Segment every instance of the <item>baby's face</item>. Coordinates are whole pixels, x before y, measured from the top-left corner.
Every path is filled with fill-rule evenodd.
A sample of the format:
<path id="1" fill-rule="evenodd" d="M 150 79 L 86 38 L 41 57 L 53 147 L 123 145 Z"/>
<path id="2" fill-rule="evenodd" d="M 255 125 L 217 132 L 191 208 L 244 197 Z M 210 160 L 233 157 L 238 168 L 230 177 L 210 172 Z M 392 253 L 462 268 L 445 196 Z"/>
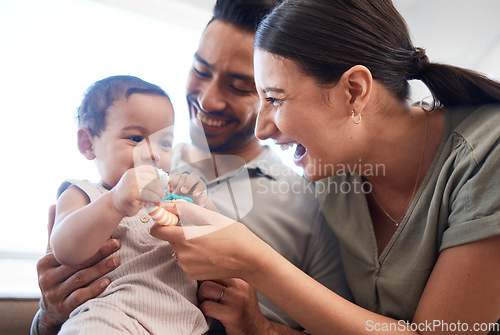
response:
<path id="1" fill-rule="evenodd" d="M 167 172 L 170 170 L 174 120 L 174 111 L 169 99 L 163 96 L 156 95 L 135 93 L 128 97 L 117 101 L 109 108 L 106 123 L 106 128 L 94 142 L 94 148 L 96 156 L 96 164 L 103 183 L 111 187 L 115 186 L 127 170 L 142 165 L 152 165 Z"/>

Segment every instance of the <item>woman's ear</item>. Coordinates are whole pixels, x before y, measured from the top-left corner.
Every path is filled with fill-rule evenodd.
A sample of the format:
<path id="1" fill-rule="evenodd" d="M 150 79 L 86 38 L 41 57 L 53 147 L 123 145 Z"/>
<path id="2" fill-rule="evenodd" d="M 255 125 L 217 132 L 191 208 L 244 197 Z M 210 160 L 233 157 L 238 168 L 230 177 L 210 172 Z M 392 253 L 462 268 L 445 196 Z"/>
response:
<path id="1" fill-rule="evenodd" d="M 92 160 L 96 158 L 94 151 L 93 141 L 93 137 L 89 130 L 87 128 L 83 127 L 78 130 L 77 135 L 77 139 L 79 151 L 84 155 L 87 159 Z"/>
<path id="2" fill-rule="evenodd" d="M 361 113 L 368 101 L 371 94 L 372 88 L 373 79 L 371 73 L 368 68 L 362 65 L 355 65 L 348 70 L 343 74 L 341 79 L 345 84 L 348 90 L 349 102 L 351 105 L 351 110 L 355 110 L 357 113 Z"/>

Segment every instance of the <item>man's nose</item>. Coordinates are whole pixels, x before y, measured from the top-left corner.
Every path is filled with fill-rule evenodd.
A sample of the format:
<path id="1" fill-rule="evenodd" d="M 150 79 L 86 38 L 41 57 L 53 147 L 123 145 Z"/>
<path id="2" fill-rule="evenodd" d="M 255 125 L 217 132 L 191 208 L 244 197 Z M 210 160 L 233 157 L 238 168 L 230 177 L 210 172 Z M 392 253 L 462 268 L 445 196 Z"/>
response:
<path id="1" fill-rule="evenodd" d="M 213 111 L 224 110 L 226 106 L 226 102 L 225 97 L 218 82 L 219 81 L 212 81 L 202 88 L 198 97 L 198 103 L 201 108 L 205 111 Z"/>

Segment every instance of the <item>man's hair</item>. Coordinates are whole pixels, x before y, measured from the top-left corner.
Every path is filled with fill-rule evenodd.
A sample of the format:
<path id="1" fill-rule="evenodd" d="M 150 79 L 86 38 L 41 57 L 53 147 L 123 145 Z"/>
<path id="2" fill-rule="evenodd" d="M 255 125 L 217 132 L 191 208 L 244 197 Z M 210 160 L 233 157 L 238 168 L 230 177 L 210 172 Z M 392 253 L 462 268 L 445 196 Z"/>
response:
<path id="1" fill-rule="evenodd" d="M 230 23 L 243 30 L 255 33 L 260 22 L 267 14 L 271 12 L 273 8 L 281 2 L 280 0 L 217 0 L 213 10 L 213 16 L 208 25 L 214 20 L 219 20 L 225 22 Z"/>

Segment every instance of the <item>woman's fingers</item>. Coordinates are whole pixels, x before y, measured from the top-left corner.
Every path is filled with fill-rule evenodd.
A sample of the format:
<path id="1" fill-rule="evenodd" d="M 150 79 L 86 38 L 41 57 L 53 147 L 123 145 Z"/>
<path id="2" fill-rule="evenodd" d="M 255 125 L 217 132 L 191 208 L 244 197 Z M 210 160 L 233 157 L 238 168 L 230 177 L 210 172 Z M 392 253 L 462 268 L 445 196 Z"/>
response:
<path id="1" fill-rule="evenodd" d="M 235 221 L 216 212 L 188 202 L 177 202 L 179 203 L 165 204 L 162 206 L 169 211 L 177 215 L 180 219 L 185 239 L 190 239 L 206 235 L 226 227 L 235 222 Z M 152 236 L 172 242 L 171 238 L 175 236 L 177 230 L 170 231 L 168 228 L 173 228 L 171 227 L 155 227 L 156 225 L 151 228 Z"/>
<path id="2" fill-rule="evenodd" d="M 181 242 L 185 240 L 184 232 L 182 227 L 178 226 L 169 226 L 159 225 L 155 223 L 150 229 L 150 233 L 153 237 L 170 242 L 175 248 L 175 243 Z"/>

